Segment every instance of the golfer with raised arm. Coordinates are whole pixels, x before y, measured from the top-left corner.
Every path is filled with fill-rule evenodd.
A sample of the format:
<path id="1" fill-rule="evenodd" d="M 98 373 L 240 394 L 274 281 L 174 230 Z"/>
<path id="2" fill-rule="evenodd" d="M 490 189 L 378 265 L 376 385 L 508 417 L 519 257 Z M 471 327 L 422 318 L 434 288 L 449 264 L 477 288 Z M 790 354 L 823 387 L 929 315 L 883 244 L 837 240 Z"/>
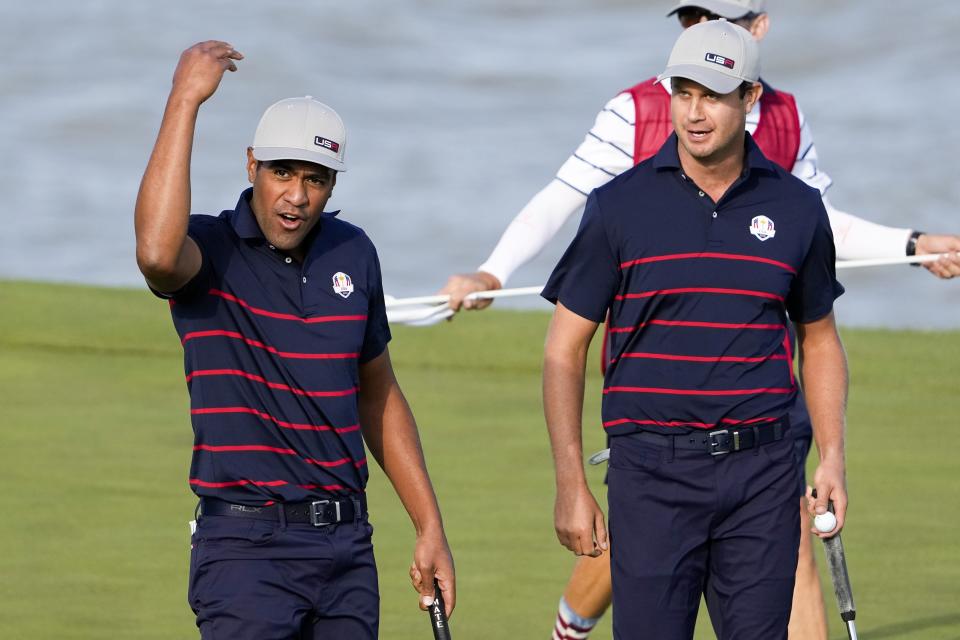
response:
<path id="1" fill-rule="evenodd" d="M 547 341 L 544 369 L 544 403 L 557 474 L 556 528 L 561 542 L 578 555 L 597 555 L 609 546 L 603 514 L 584 481 L 581 444 L 583 383 L 587 348 L 596 328 L 610 314 L 609 364 L 604 379 L 603 424 L 611 440 L 609 488 L 615 637 L 691 638 L 701 595 L 707 595 L 719 638 L 786 638 L 798 552 L 799 516 L 796 506 L 800 480 L 794 460 L 789 414 L 798 394 L 787 322 L 797 323 L 801 369 L 821 461 L 813 480 L 819 496 L 813 509 L 821 513 L 832 498 L 842 528 L 846 505 L 843 445 L 846 363 L 832 313 L 834 299 L 844 291 L 835 278 L 833 238 L 820 194 L 766 158 L 744 130 L 746 116 L 762 96 L 757 43 L 744 28 L 722 20 L 693 25 L 679 37 L 661 80 L 671 82 L 670 114 L 674 132 L 652 157 L 595 190 L 588 199 L 580 229 L 549 280 L 543 296 L 557 304 Z"/>
<path id="2" fill-rule="evenodd" d="M 344 166 L 345 130 L 339 115 L 311 97 L 282 100 L 265 111 L 246 157 L 247 177 L 252 186 L 241 194 L 235 208 L 216 216 L 190 215 L 190 161 L 198 108 L 216 91 L 225 70 L 234 71 L 242 55 L 226 42 L 207 41 L 185 50 L 176 69 L 160 131 L 140 187 L 135 214 L 138 264 L 153 292 L 170 301 L 174 324 L 183 344 L 194 435 L 190 485 L 199 498 L 199 515 L 192 541 L 188 598 L 203 638 L 257 639 L 272 638 L 374 638 L 378 636 L 379 595 L 365 492 L 369 469 L 364 444 L 392 482 L 417 531 L 410 576 L 425 609 L 433 600 L 436 577 L 450 613 L 455 603 L 454 568 L 434 493 L 426 470 L 414 419 L 394 376 L 387 345 L 390 337 L 384 306 L 380 269 L 375 248 L 362 230 L 323 210 Z"/>

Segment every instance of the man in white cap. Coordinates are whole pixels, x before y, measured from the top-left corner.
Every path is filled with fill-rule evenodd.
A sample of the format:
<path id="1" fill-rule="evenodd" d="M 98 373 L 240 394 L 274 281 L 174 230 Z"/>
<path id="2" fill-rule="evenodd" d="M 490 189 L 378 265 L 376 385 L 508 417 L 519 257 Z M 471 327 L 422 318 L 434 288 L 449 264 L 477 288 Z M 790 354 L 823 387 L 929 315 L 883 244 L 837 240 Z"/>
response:
<path id="1" fill-rule="evenodd" d="M 344 164 L 345 130 L 339 115 L 311 97 L 285 99 L 266 109 L 247 154 L 247 175 L 252 187 L 243 192 L 235 209 L 214 216 L 190 215 L 190 158 L 199 106 L 215 92 L 225 70 L 234 71 L 242 55 L 225 42 L 207 41 L 185 50 L 177 67 L 157 141 L 140 186 L 135 215 L 138 265 L 154 293 L 169 300 L 174 323 L 183 344 L 194 436 L 190 486 L 199 497 L 198 517 L 193 535 L 188 598 L 203 638 L 374 638 L 378 636 L 379 594 L 365 495 L 368 470 L 364 444 L 393 483 L 417 530 L 410 575 L 424 608 L 433 601 L 436 578 L 450 613 L 455 605 L 455 573 L 437 502 L 426 470 L 415 421 L 394 376 L 387 347 L 389 339 L 379 264 L 374 246 L 362 230 L 323 211 Z"/>
<path id="2" fill-rule="evenodd" d="M 558 305 L 548 333 L 544 366 L 544 404 L 557 475 L 555 526 L 561 543 L 579 556 L 598 554 L 609 546 L 603 514 L 587 487 L 581 461 L 582 402 L 587 348 L 599 324 L 609 319 L 609 362 L 603 390 L 603 425 L 611 443 L 609 486 L 615 638 L 691 639 L 701 596 L 706 596 L 718 638 L 787 638 L 799 539 L 799 515 L 795 502 L 801 478 L 794 460 L 790 413 L 798 392 L 787 325 L 797 325 L 799 360 L 821 460 L 813 480 L 819 497 L 809 510 L 824 512 L 828 496 L 837 507 L 839 532 L 847 506 L 843 440 L 847 377 L 845 359 L 833 317 L 833 302 L 844 290 L 835 278 L 833 237 L 820 194 L 765 157 L 745 130 L 745 118 L 762 96 L 758 46 L 747 30 L 723 20 L 694 25 L 680 36 L 658 81 L 671 82 L 670 114 L 674 131 L 653 157 L 591 192 L 579 230 L 544 288 L 543 297 Z"/>
<path id="3" fill-rule="evenodd" d="M 652 78 L 638 83 L 610 100 L 597 116 L 593 127 L 550 183 L 535 195 L 509 224 L 495 248 L 476 272 L 451 276 L 441 292 L 451 294 L 451 308 L 483 309 L 490 304 L 488 300 L 462 301 L 471 292 L 501 288 L 516 270 L 540 252 L 570 217 L 581 210 L 591 191 L 654 154 L 673 129 L 669 116 L 669 85 L 654 83 Z M 745 126 L 768 157 L 823 194 L 839 259 L 888 258 L 900 256 L 952 252 L 952 256 L 924 265 L 933 275 L 946 280 L 960 275 L 960 237 L 878 225 L 833 207 L 826 194 L 833 181 L 820 167 L 810 127 L 792 95 L 765 85 L 763 96 L 747 116 Z M 610 604 L 610 582 L 607 556 L 580 558 L 559 605 L 553 639 L 585 638 Z M 794 640 L 826 640 L 827 622 L 809 528 L 803 523 L 791 635 Z M 668 15 L 676 15 L 683 28 L 722 17 L 749 30 L 758 42 L 769 32 L 770 18 L 765 9 L 766 0 L 680 0 Z M 794 420 L 798 465 L 803 469 L 811 437 L 807 418 Z M 801 401 L 795 412 L 806 414 Z"/>

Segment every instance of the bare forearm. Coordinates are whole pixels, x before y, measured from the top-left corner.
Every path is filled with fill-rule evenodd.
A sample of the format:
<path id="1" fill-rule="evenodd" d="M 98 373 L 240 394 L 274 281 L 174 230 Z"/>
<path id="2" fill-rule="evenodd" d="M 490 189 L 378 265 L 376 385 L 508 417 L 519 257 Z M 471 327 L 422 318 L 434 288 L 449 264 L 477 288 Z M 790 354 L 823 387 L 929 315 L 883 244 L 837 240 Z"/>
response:
<path id="1" fill-rule="evenodd" d="M 225 70 L 236 71 L 235 61 L 244 57 L 227 43 L 213 40 L 199 43 L 183 52 L 174 74 L 173 83 L 156 142 L 141 183 L 135 210 L 135 225 L 138 265 L 150 284 L 159 291 L 172 292 L 188 282 L 201 268 L 201 255 L 198 246 L 187 237 L 190 208 L 190 164 L 195 126 L 200 105 L 215 92 Z"/>
<path id="2" fill-rule="evenodd" d="M 411 411 L 398 385 L 392 384 L 380 402 L 371 403 L 375 407 L 369 407 L 361 413 L 364 437 L 370 451 L 390 480 L 409 515 L 418 536 L 427 531 L 442 530 L 442 522 L 435 494 L 427 471 L 416 424 Z"/>
<path id="3" fill-rule="evenodd" d="M 843 460 L 844 452 L 845 416 L 848 382 L 847 364 L 843 348 L 838 338 L 834 336 L 822 336 L 815 340 L 804 340 L 801 349 L 801 375 L 804 385 L 804 391 L 821 460 L 832 458 Z"/>
<path id="4" fill-rule="evenodd" d="M 607 537 L 603 514 L 587 486 L 582 460 L 582 421 L 585 363 L 590 341 L 598 324 L 573 313 L 559 301 L 549 329 L 545 350 L 543 381 L 544 410 L 554 458 L 557 492 L 554 508 L 554 523 L 559 542 L 577 555 L 599 556 L 607 547 Z"/>
<path id="5" fill-rule="evenodd" d="M 543 393 L 544 411 L 554 459 L 558 491 L 568 487 L 586 484 L 582 461 L 582 419 L 586 349 L 565 349 L 551 345 L 548 341 L 544 364 L 543 381 Z"/>
<path id="6" fill-rule="evenodd" d="M 161 279 L 176 268 L 186 238 L 191 196 L 190 183 L 190 160 L 199 105 L 171 92 L 166 108 L 158 137 L 142 180 L 136 204 L 135 219 L 138 263 L 148 279 Z"/>

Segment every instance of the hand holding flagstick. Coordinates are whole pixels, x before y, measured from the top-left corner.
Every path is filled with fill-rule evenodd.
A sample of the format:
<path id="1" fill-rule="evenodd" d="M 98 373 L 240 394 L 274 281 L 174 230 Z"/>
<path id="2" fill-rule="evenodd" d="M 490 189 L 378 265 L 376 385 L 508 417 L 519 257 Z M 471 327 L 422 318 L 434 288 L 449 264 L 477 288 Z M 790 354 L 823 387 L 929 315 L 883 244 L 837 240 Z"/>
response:
<path id="1" fill-rule="evenodd" d="M 390 322 L 408 324 L 416 326 L 427 326 L 452 317 L 456 312 L 449 307 L 450 294 L 438 294 L 434 295 L 403 298 L 395 298 L 387 295 L 386 305 Z M 956 255 L 952 253 L 940 253 L 915 256 L 906 256 L 891 258 L 839 261 L 836 265 L 837 270 L 907 264 L 923 264 L 934 263 L 943 258 L 950 258 Z M 491 300 L 499 298 L 539 295 L 544 286 L 476 291 L 464 297 L 464 301 L 479 300 Z"/>

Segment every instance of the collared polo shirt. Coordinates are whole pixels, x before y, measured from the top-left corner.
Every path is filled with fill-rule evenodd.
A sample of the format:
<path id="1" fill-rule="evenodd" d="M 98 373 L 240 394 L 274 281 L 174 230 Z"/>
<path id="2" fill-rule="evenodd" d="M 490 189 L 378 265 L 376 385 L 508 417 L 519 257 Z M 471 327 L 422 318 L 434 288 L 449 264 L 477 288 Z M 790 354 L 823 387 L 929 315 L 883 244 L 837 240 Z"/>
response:
<path id="1" fill-rule="evenodd" d="M 189 232 L 204 256 L 200 272 L 171 299 L 171 314 L 184 348 L 185 369 L 195 437 L 189 483 L 196 494 L 246 504 L 264 504 L 274 501 L 299 501 L 363 491 L 368 475 L 358 411 L 359 365 L 383 353 L 390 338 L 384 305 L 380 267 L 374 246 L 361 229 L 326 212 L 311 233 L 309 250 L 302 265 L 267 243 L 250 207 L 250 188 L 240 198 L 235 210 L 190 217 Z"/>
<path id="2" fill-rule="evenodd" d="M 788 319 L 805 324 L 826 316 L 843 289 L 835 277 L 835 253 L 829 222 L 819 193 L 765 158 L 747 134 L 744 172 L 716 204 L 682 172 L 674 133 L 655 156 L 591 192 L 578 232 L 548 281 L 542 296 L 593 322 L 602 323 L 609 316 L 609 365 L 605 374 L 602 418 L 607 434 L 616 435 L 642 430 L 666 433 L 772 421 L 788 413 L 797 395 L 792 349 L 787 330 Z"/>

